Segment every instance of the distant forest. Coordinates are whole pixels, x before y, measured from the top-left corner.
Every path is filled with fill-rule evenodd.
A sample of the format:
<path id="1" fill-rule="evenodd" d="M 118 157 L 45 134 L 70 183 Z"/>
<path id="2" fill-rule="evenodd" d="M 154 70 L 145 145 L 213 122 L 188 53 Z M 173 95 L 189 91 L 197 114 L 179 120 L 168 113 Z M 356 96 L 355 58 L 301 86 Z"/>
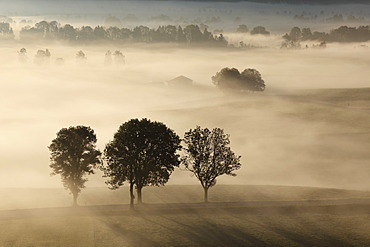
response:
<path id="1" fill-rule="evenodd" d="M 95 26 L 96 27 L 84 26 L 80 28 L 76 28 L 69 24 L 63 26 L 59 23 L 55 21 L 48 22 L 46 21 L 42 21 L 35 24 L 34 27 L 25 27 L 20 32 L 20 40 L 24 41 L 41 40 L 61 40 L 82 42 L 101 41 L 135 42 L 154 43 L 173 43 L 204 44 L 218 46 L 227 46 L 228 43 L 222 34 L 214 35 L 206 29 L 201 30 L 199 26 L 191 24 L 184 27 L 171 25 L 160 26 L 156 29 L 143 26 L 137 26 L 132 29 L 126 28 Z M 10 39 L 14 38 L 13 32 L 8 23 L 0 23 L 0 37 Z"/>
<path id="2" fill-rule="evenodd" d="M 293 27 L 290 32 L 284 35 L 283 38 L 287 41 L 297 42 L 302 41 L 312 41 L 335 42 L 345 43 L 356 42 L 366 42 L 370 40 L 370 26 L 364 26 L 354 27 L 343 26 L 332 30 L 328 33 L 322 32 L 312 32 L 310 28 L 304 28 L 300 29 L 299 27 Z"/>
<path id="3" fill-rule="evenodd" d="M 73 2 L 77 1 L 86 2 L 91 1 L 89 2 L 97 1 L 95 2 L 116 1 L 175 1 L 182 2 L 180 1 L 187 2 L 251 2 L 260 3 L 281 4 L 307 4 L 311 5 L 324 4 L 370 4 L 370 0 L 64 0 L 67 1 L 73 1 Z M 18 1 L 22 2 L 26 0 L 11 0 L 14 1 Z M 34 1 L 32 2 L 38 2 L 36 1 L 38 0 Z"/>
<path id="4" fill-rule="evenodd" d="M 370 0 L 167 0 L 170 1 L 176 1 L 197 2 L 250 2 L 263 3 L 280 4 L 284 3 L 289 4 L 360 4 L 358 3 L 365 4 L 370 4 Z M 137 0 L 112 0 L 115 1 L 139 1 Z M 167 1 L 165 0 L 140 0 L 143 1 Z M 113 1 L 111 0 L 92 0 L 95 1 Z M 86 0 L 78 0 L 81 1 L 88 1 Z"/>
<path id="5" fill-rule="evenodd" d="M 151 28 L 144 26 L 137 26 L 131 29 L 127 28 L 97 26 L 93 27 L 87 26 L 76 28 L 69 24 L 62 25 L 56 21 L 46 22 L 48 21 L 42 21 L 35 24 L 33 27 L 29 26 L 23 28 L 20 32 L 20 40 L 24 42 L 46 40 L 54 40 L 85 43 L 100 41 L 134 43 L 173 43 L 193 45 L 197 44 L 200 45 L 223 47 L 231 46 L 222 34 L 215 35 L 206 28 L 202 29 L 200 26 L 192 24 L 186 26 L 164 25 L 155 28 Z M 292 28 L 291 31 L 283 36 L 284 42 L 283 47 L 299 47 L 299 41 L 306 41 L 335 42 L 345 43 L 354 42 L 366 42 L 370 40 L 370 26 L 364 26 L 354 27 L 342 26 L 327 33 L 323 32 L 313 31 L 309 28 L 305 28 L 301 29 L 297 27 Z M 14 40 L 15 36 L 9 23 L 0 23 L 0 40 Z M 270 34 L 263 26 L 257 26 L 249 33 L 252 35 L 257 34 L 266 35 Z M 240 25 L 236 32 L 248 32 L 246 25 Z M 240 42 L 243 48 L 243 42 Z"/>
<path id="6" fill-rule="evenodd" d="M 366 4 L 370 4 L 370 0 L 319 0 L 191 0 L 197 2 L 203 2 L 201 1 L 208 2 L 249 2 L 266 3 L 279 4 L 283 3 L 294 4 L 354 4 L 359 3 Z M 180 1 L 188 1 L 186 0 L 177 0 Z"/>

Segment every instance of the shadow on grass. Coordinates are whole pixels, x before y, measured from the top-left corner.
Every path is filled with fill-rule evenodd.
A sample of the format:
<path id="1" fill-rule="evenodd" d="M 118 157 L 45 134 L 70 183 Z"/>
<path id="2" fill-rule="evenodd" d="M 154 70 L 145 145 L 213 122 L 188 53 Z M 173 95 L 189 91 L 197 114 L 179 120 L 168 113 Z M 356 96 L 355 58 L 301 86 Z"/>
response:
<path id="1" fill-rule="evenodd" d="M 347 231 L 344 226 L 340 226 L 339 222 L 335 220 L 335 216 L 330 216 L 329 221 L 324 219 L 324 215 L 316 214 L 318 215 L 305 214 L 301 215 L 279 215 L 279 220 L 271 218 L 267 215 L 259 216 L 259 222 L 239 217 L 236 215 L 231 215 L 229 216 L 245 222 L 242 224 L 250 225 L 254 225 L 258 227 L 260 232 L 259 237 L 263 239 L 268 235 L 273 238 L 277 238 L 281 240 L 275 240 L 276 246 L 305 246 L 309 247 L 313 246 L 320 247 L 330 247 L 335 246 L 342 247 L 358 246 L 355 240 L 359 237 L 354 235 L 357 235 Z"/>
<path id="2" fill-rule="evenodd" d="M 138 232 L 133 230 L 129 230 L 125 228 L 120 224 L 114 223 L 110 221 L 101 219 L 97 219 L 106 227 L 107 227 L 110 234 L 112 233 L 114 234 L 116 238 L 120 239 L 121 241 L 125 243 L 125 246 L 130 246 L 151 247 L 161 247 L 162 245 L 150 239 L 149 239 L 148 235 L 144 232 Z"/>
<path id="3" fill-rule="evenodd" d="M 223 224 L 213 222 L 206 219 L 199 215 L 196 222 L 186 223 L 179 220 L 176 220 L 170 217 L 160 216 L 161 220 L 157 221 L 150 219 L 144 215 L 139 216 L 146 220 L 150 224 L 163 228 L 172 235 L 172 239 L 176 239 L 171 244 L 171 246 L 207 246 L 214 247 L 224 246 L 226 247 L 231 246 L 235 247 L 242 246 L 261 246 L 259 247 L 269 246 L 268 244 L 254 236 L 235 227 L 227 225 L 227 221 Z M 166 222 L 166 221 L 172 223 L 167 225 L 158 222 Z M 187 244 L 181 243 L 185 240 Z M 178 240 L 182 239 L 182 241 Z"/>

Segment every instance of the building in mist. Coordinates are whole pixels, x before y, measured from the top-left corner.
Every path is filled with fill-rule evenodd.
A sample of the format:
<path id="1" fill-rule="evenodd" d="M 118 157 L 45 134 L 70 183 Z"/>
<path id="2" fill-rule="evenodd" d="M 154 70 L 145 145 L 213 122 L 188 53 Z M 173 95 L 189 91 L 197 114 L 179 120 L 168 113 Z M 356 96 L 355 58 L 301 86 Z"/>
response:
<path id="1" fill-rule="evenodd" d="M 167 85 L 173 87 L 189 87 L 193 85 L 193 80 L 187 77 L 181 75 L 171 80 L 167 81 Z"/>

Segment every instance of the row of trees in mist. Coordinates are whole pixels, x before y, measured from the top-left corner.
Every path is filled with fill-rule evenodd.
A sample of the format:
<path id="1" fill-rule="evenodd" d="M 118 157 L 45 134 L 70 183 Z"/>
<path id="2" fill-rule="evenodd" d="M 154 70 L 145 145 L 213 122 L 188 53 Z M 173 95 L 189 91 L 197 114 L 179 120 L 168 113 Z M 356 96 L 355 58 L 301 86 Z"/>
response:
<path id="1" fill-rule="evenodd" d="M 84 26 L 76 28 L 69 24 L 62 26 L 56 21 L 46 22 L 48 21 L 42 21 L 37 23 L 32 27 L 24 27 L 20 32 L 20 38 L 22 41 L 41 40 L 59 40 L 84 42 L 95 41 L 113 41 L 136 42 L 156 43 L 157 42 L 192 43 L 203 43 L 212 44 L 218 46 L 227 46 L 227 42 L 222 34 L 214 35 L 205 28 L 202 31 L 198 25 L 188 25 L 185 27 L 170 25 L 160 26 L 156 29 L 145 26 L 137 26 L 132 29 L 128 28 L 111 27 L 95 26 L 97 27 Z"/>
<path id="2" fill-rule="evenodd" d="M 252 35 L 270 35 L 270 32 L 266 30 L 267 29 L 263 26 L 257 26 L 255 27 L 251 30 L 248 29 L 247 25 L 243 24 L 240 24 L 236 30 L 236 32 L 241 33 L 250 33 Z"/>
<path id="3" fill-rule="evenodd" d="M 61 129 L 49 147 L 51 154 L 51 161 L 52 175 L 60 174 L 63 185 L 73 196 L 74 205 L 77 205 L 77 199 L 87 180 L 86 175 L 93 174 L 96 169 L 104 171 L 104 177 L 108 178 L 107 184 L 110 189 L 117 189 L 126 183 L 130 185 L 130 208 L 134 209 L 134 189 L 136 189 L 137 203 L 142 204 L 142 189 L 146 186 L 160 186 L 166 184 L 175 168 L 181 164 L 199 180 L 204 190 L 204 201 L 208 203 L 208 189 L 216 184 L 216 178 L 224 174 L 236 177 L 235 171 L 241 167 L 240 158 L 229 147 L 230 142 L 229 135 L 225 134 L 223 129 L 217 128 L 210 130 L 206 128 L 197 127 L 186 132 L 183 139 L 163 123 L 144 119 L 131 119 L 120 126 L 113 138 L 105 147 L 103 153 L 96 148 L 97 139 L 93 129 L 85 126 L 70 127 Z"/>
<path id="4" fill-rule="evenodd" d="M 45 40 L 60 40 L 77 42 L 108 41 L 158 43 L 173 43 L 196 44 L 203 44 L 219 46 L 225 46 L 229 45 L 222 33 L 215 35 L 208 31 L 206 27 L 202 29 L 197 25 L 188 25 L 185 27 L 170 25 L 160 26 L 156 29 L 143 26 L 138 26 L 132 29 L 126 28 L 95 26 L 97 27 L 83 26 L 80 28 L 76 28 L 69 24 L 62 26 L 56 21 L 46 22 L 48 21 L 42 21 L 37 23 L 32 27 L 28 26 L 23 28 L 20 32 L 20 38 L 22 41 Z M 289 48 L 295 48 L 300 47 L 299 41 L 344 42 L 365 42 L 370 40 L 370 26 L 364 26 L 354 27 L 342 26 L 329 32 L 323 32 L 313 31 L 309 28 L 304 28 L 294 27 L 287 33 L 283 36 L 284 41 L 282 47 Z M 265 27 L 261 26 L 254 27 L 250 32 L 247 26 L 243 24 L 238 27 L 236 31 L 240 33 L 249 33 L 252 35 L 258 34 L 263 35 L 269 35 L 270 33 Z M 5 40 L 11 40 L 15 37 L 12 29 L 9 23 L 0 23 L 0 39 Z"/>
<path id="5" fill-rule="evenodd" d="M 285 34 L 283 37 L 286 42 L 294 44 L 298 44 L 301 41 L 313 41 L 336 42 L 366 42 L 370 40 L 370 26 L 364 26 L 354 27 L 343 26 L 332 30 L 328 33 L 324 32 L 318 32 L 316 31 L 312 32 L 310 28 L 305 28 L 293 27 L 290 32 Z"/>
<path id="6" fill-rule="evenodd" d="M 277 3 L 282 4 L 282 3 L 295 4 L 348 4 L 349 2 L 348 0 L 239 0 L 242 1 L 250 2 L 265 3 L 269 3 L 269 4 L 273 3 Z M 357 3 L 368 4 L 368 0 L 352 0 L 350 3 L 354 4 Z M 215 0 L 218 1 L 224 1 L 233 2 L 236 0 Z"/>
<path id="7" fill-rule="evenodd" d="M 12 28 L 11 27 L 9 23 L 0 22 L 0 39 L 3 40 L 10 40 L 14 39 L 15 36 Z"/>
<path id="8" fill-rule="evenodd" d="M 120 50 L 116 50 L 112 53 L 109 49 L 105 54 L 104 59 L 104 64 L 107 66 L 114 64 L 117 66 L 121 66 L 125 64 L 125 56 Z M 50 63 L 51 57 L 52 55 L 48 48 L 44 50 L 40 49 L 39 49 L 34 56 L 33 62 L 37 65 L 46 65 Z M 18 52 L 18 59 L 21 64 L 26 64 L 29 60 L 26 48 L 21 48 Z M 86 63 L 87 57 L 85 53 L 81 50 L 80 50 L 75 54 L 76 62 L 80 65 Z M 64 58 L 58 57 L 57 57 L 55 61 L 56 66 L 57 65 L 63 65 L 65 61 Z"/>

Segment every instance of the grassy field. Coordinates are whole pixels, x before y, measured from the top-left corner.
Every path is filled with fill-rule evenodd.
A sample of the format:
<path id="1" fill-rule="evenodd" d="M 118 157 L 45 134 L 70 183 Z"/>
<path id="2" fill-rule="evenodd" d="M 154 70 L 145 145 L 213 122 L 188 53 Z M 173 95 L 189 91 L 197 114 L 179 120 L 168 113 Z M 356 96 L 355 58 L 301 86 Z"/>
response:
<path id="1" fill-rule="evenodd" d="M 308 201 L 343 200 L 370 199 L 370 191 L 347 190 L 330 188 L 301 187 L 297 186 L 239 185 L 217 185 L 209 190 L 209 198 L 210 202 L 219 203 L 226 202 L 230 203 L 237 202 L 257 202 L 280 201 Z M 39 208 L 66 207 L 70 206 L 72 202 L 72 198 L 66 190 L 57 188 L 43 189 L 5 189 L 0 189 L 0 210 Z M 150 204 L 194 203 L 203 203 L 203 190 L 200 185 L 168 185 L 163 187 L 145 187 L 143 190 L 143 202 Z M 104 188 L 87 188 L 83 190 L 78 200 L 81 206 L 104 205 L 117 205 L 129 203 L 129 191 L 126 185 L 118 190 L 114 191 Z"/>
<path id="2" fill-rule="evenodd" d="M 15 216 L 2 217 L 0 229 L 0 245 L 5 247 L 22 246 L 35 246 L 39 247 L 48 246 L 74 246 L 78 247 L 85 246 L 368 246 L 370 242 L 370 237 L 368 233 L 370 226 L 370 212 L 369 205 L 355 205 L 351 206 L 306 206 L 247 208 L 216 208 L 186 209 L 138 210 L 130 213 L 125 206 L 114 208 L 107 206 L 96 208 L 88 208 L 70 209 L 62 208 L 50 210 L 31 210 L 24 212 L 17 212 Z"/>
<path id="3" fill-rule="evenodd" d="M 148 188 L 144 195 L 145 206 L 137 207 L 135 211 L 130 211 L 127 204 L 115 204 L 119 202 L 127 202 L 124 198 L 113 200 L 108 198 L 127 196 L 126 191 L 112 192 L 104 194 L 101 189 L 90 189 L 80 198 L 81 204 L 87 204 L 101 200 L 100 204 L 112 204 L 116 205 L 84 206 L 76 208 L 62 207 L 0 211 L 0 246 L 9 247 L 74 246 L 78 247 L 89 246 L 368 246 L 370 242 L 370 202 L 356 203 L 335 203 L 336 199 L 370 199 L 370 192 L 318 188 L 275 186 L 220 186 L 213 187 L 210 197 L 212 203 L 206 204 L 201 203 L 201 191 L 198 186 L 170 186 L 162 188 Z M 308 205 L 303 203 L 307 200 L 334 200 L 333 201 Z M 284 205 L 277 205 L 270 202 L 291 201 Z M 260 201 L 260 205 L 247 204 Z M 245 205 L 232 202 L 246 202 Z"/>

